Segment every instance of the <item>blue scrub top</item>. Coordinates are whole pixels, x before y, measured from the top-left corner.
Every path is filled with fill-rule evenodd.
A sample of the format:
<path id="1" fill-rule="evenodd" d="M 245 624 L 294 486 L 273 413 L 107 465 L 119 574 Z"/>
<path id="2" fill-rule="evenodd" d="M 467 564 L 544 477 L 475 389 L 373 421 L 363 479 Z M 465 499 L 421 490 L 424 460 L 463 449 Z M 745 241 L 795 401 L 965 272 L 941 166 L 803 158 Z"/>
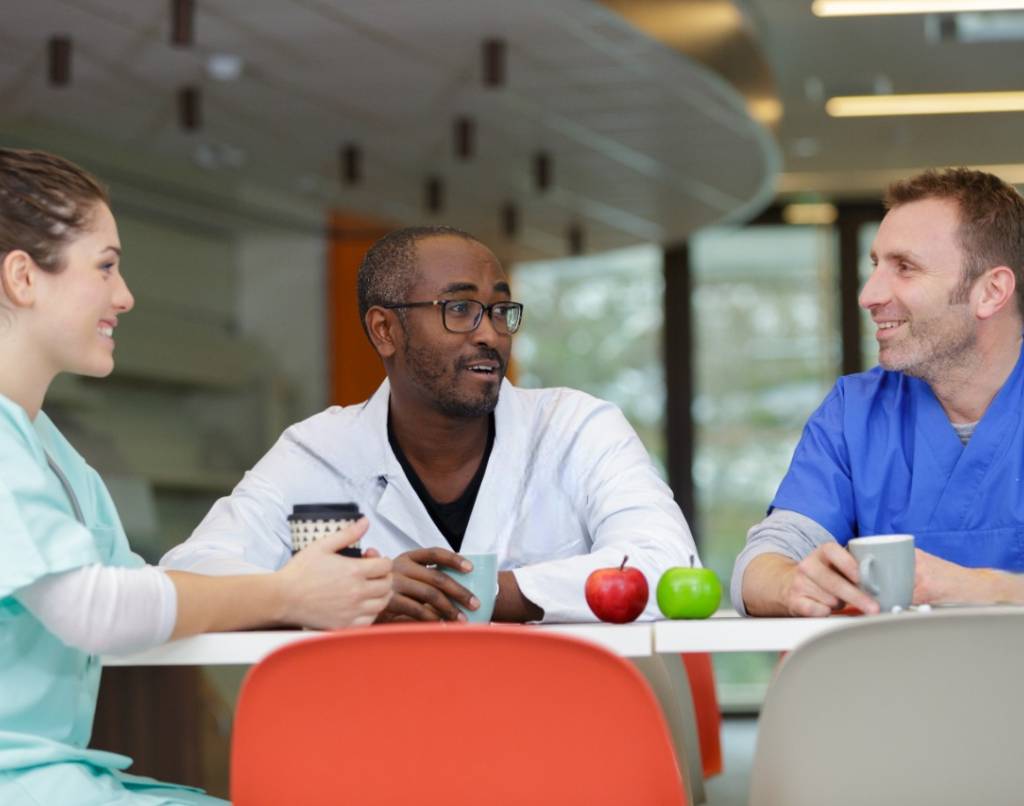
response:
<path id="1" fill-rule="evenodd" d="M 922 380 L 879 368 L 840 378 L 805 427 L 789 469 L 770 507 L 796 511 L 818 522 L 844 546 L 852 536 L 911 532 L 918 548 L 964 566 L 1024 571 L 1024 399 L 1024 350 L 1013 371 L 990 405 L 964 447 L 929 385 Z"/>
<path id="2" fill-rule="evenodd" d="M 18 600 L 18 591 L 46 575 L 96 563 L 137 568 L 145 563 L 130 548 L 109 493 L 96 473 L 69 444 L 43 412 L 33 422 L 21 407 L 0 395 L 0 633 L 0 804 L 69 804 L 122 803 L 126 804 L 223 803 L 147 779 L 136 779 L 117 773 L 132 764 L 128 757 L 87 748 L 93 722 L 101 670 L 100 658 L 66 645 L 44 627 Z M 71 500 L 61 481 L 48 464 L 47 454 L 63 472 L 76 497 L 84 524 L 78 520 Z"/>

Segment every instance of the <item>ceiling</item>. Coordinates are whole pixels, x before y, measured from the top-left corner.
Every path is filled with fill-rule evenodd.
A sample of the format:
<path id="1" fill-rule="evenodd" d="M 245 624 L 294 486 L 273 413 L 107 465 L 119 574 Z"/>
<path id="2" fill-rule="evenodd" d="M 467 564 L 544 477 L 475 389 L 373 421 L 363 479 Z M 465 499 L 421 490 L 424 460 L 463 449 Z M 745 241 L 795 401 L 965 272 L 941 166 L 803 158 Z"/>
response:
<path id="1" fill-rule="evenodd" d="M 821 19 L 810 13 L 811 0 L 246 0 L 197 0 L 192 46 L 171 46 L 169 0 L 5 0 L 0 42 L 0 142 L 55 148 L 100 172 L 130 203 L 185 216 L 197 198 L 235 226 L 318 226 L 330 206 L 398 223 L 445 222 L 471 229 L 508 259 L 561 256 L 569 250 L 568 230 L 578 224 L 587 253 L 642 242 L 670 242 L 711 223 L 752 216 L 774 196 L 875 197 L 888 181 L 922 167 L 957 164 L 990 166 L 1009 180 L 1024 184 L 1024 113 L 835 119 L 825 115 L 824 102 L 833 95 L 1020 89 L 1024 48 L 1009 35 L 1024 30 L 1024 15 L 902 16 Z M 55 34 L 72 37 L 71 85 L 57 88 L 47 84 L 46 41 Z M 481 84 L 481 43 L 492 36 L 507 42 L 507 84 L 495 90 Z M 176 93 L 185 84 L 202 88 L 202 128 L 189 133 L 179 127 Z M 338 149 L 352 141 L 363 151 L 363 181 L 354 187 L 339 181 Z M 452 127 L 460 115 L 476 121 L 476 150 L 469 160 L 454 156 Z M 217 81 L 207 65 L 217 53 L 238 56 L 244 66 L 237 81 Z M 531 161 L 538 150 L 551 154 L 553 182 L 543 193 L 534 186 Z M 425 182 L 436 175 L 444 184 L 444 208 L 433 215 L 425 209 Z M 502 231 L 501 209 L 510 202 L 519 210 L 520 230 L 514 237 Z M 956 34 L 957 21 L 986 29 L 989 41 L 971 42 Z"/>
<path id="2" fill-rule="evenodd" d="M 1024 14 L 1018 11 L 964 16 L 910 15 L 837 18 L 818 18 L 810 13 L 811 0 L 738 0 L 772 69 L 783 110 L 776 132 L 785 165 L 777 185 L 784 194 L 817 191 L 832 197 L 876 195 L 887 182 L 920 168 L 961 164 L 994 166 L 995 172 L 1014 183 L 1024 183 L 1024 113 L 1001 113 L 832 119 L 825 114 L 824 103 L 831 96 L 884 92 L 907 93 L 958 92 L 1024 89 L 1024 42 L 1009 38 L 1024 31 Z M 968 27 L 1005 41 L 962 41 Z"/>
<path id="3" fill-rule="evenodd" d="M 671 242 L 708 223 L 752 215 L 772 198 L 779 153 L 769 132 L 750 118 L 742 95 L 713 71 L 638 30 L 612 9 L 587 0 L 197 0 L 192 46 L 171 46 L 169 0 L 4 0 L 0 47 L 0 142 L 51 147 L 87 164 L 109 181 L 158 207 L 190 193 L 254 226 L 337 207 L 399 223 L 444 222 L 468 228 L 509 259 L 565 255 L 569 227 L 579 225 L 586 252 L 645 242 Z M 499 89 L 482 86 L 481 42 L 492 36 L 508 42 L 507 84 Z M 71 82 L 63 88 L 47 81 L 47 40 L 58 34 L 72 39 Z M 184 132 L 178 121 L 177 91 L 187 84 L 202 88 L 201 129 Z M 354 187 L 339 181 L 338 147 L 354 141 L 363 151 L 363 180 Z M 452 126 L 459 115 L 476 121 L 476 152 L 469 160 L 455 157 Z M 216 80 L 207 67 L 217 53 L 240 57 L 243 67 L 236 81 Z M 544 193 L 535 188 L 530 165 L 538 150 L 551 154 L 554 181 Z M 433 175 L 444 181 L 444 209 L 433 214 L 426 212 L 424 183 Z M 508 202 L 517 205 L 521 227 L 515 238 L 502 232 L 500 210 Z M 787 77 L 802 66 L 794 62 L 777 67 Z"/>

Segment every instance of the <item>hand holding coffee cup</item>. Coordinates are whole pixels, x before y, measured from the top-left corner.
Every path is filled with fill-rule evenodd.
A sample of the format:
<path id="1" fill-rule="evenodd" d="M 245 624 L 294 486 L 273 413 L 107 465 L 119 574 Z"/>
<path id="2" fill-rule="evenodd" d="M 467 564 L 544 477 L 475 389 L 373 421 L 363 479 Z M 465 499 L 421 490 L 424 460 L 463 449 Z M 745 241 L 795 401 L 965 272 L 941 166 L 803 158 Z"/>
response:
<path id="1" fill-rule="evenodd" d="M 292 553 L 294 555 L 312 544 L 357 522 L 363 517 L 357 504 L 350 502 L 343 503 L 315 503 L 294 505 L 292 514 L 287 517 L 291 533 Z M 344 556 L 355 557 L 363 556 L 358 541 L 341 549 L 340 553 Z"/>
<path id="2" fill-rule="evenodd" d="M 387 604 L 392 594 L 391 560 L 375 556 L 361 559 L 339 556 L 340 550 L 359 541 L 368 528 L 368 520 L 361 519 L 316 541 L 295 555 L 273 578 L 279 580 L 282 605 L 281 623 L 320 629 L 336 629 L 347 626 L 370 625 Z"/>
<path id="3" fill-rule="evenodd" d="M 894 609 L 905 609 L 912 604 L 915 578 L 915 556 L 913 534 L 891 534 L 853 538 L 848 543 L 847 548 L 857 561 L 860 580 L 858 586 L 878 602 L 881 612 L 888 612 Z"/>

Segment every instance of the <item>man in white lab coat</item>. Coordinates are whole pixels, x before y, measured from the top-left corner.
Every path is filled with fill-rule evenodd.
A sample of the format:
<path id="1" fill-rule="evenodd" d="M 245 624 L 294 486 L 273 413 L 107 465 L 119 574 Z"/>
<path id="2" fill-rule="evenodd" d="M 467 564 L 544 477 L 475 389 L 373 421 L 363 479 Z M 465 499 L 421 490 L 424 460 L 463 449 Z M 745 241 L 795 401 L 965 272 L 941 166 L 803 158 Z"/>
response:
<path id="1" fill-rule="evenodd" d="M 389 377 L 364 404 L 331 408 L 291 427 L 227 497 L 218 501 L 190 538 L 163 557 L 164 566 L 209 573 L 234 573 L 278 568 L 290 558 L 289 514 L 295 504 L 355 501 L 371 522 L 362 544 L 394 558 L 394 593 L 383 619 L 460 619 L 454 600 L 473 610 L 480 606 L 471 593 L 435 567 L 466 568 L 462 555 L 497 553 L 500 586 L 492 618 L 502 621 L 577 621 L 594 619 L 584 599 L 585 578 L 596 568 L 619 565 L 625 556 L 646 574 L 652 593 L 643 618 L 657 617 L 653 589 L 665 568 L 688 564 L 696 555 L 693 538 L 669 488 L 658 476 L 640 440 L 616 406 L 568 388 L 521 390 L 505 379 L 512 338 L 522 319 L 522 305 L 512 301 L 507 276 L 491 251 L 466 233 L 442 226 L 400 229 L 377 242 L 368 252 L 358 273 L 359 306 L 365 329 Z"/>

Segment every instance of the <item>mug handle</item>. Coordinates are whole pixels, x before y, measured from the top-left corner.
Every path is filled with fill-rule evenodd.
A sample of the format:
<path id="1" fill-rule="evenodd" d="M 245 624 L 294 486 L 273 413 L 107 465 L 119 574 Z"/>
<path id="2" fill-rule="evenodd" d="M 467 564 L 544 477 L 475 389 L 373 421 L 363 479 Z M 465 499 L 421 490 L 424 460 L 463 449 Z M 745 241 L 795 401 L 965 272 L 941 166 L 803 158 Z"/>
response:
<path id="1" fill-rule="evenodd" d="M 875 563 L 875 559 L 873 555 L 868 555 L 862 559 L 859 565 L 859 570 L 861 585 L 867 592 L 873 596 L 878 596 L 881 592 L 876 582 L 872 581 L 872 575 L 871 571 Z"/>

